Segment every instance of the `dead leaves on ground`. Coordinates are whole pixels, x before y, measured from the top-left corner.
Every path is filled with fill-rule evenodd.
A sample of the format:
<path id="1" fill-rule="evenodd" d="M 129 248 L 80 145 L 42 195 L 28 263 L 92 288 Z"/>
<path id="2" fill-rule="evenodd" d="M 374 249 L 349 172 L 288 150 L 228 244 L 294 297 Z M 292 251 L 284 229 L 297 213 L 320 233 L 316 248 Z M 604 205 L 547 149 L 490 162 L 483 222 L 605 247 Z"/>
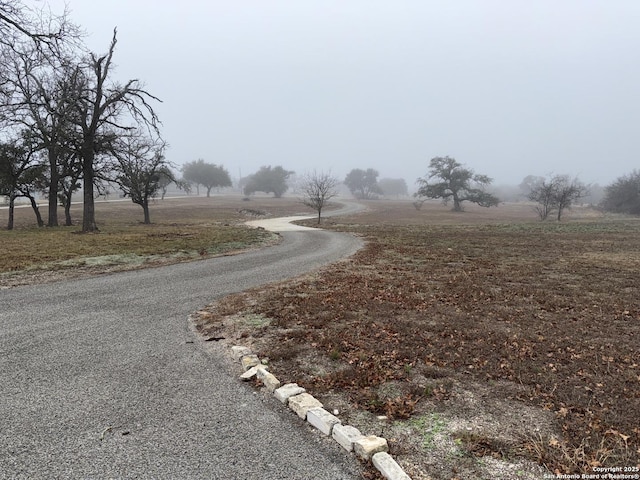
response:
<path id="1" fill-rule="evenodd" d="M 350 392 L 353 402 L 370 410 L 405 419 L 425 393 L 416 391 L 413 374 L 434 367 L 442 371 L 463 372 L 480 381 L 507 380 L 525 387 L 516 399 L 555 412 L 564 438 L 525 450 L 552 469 L 564 473 L 591 471 L 592 466 L 640 463 L 638 421 L 640 414 L 640 283 L 637 270 L 622 261 L 602 262 L 593 258 L 640 259 L 640 228 L 634 224 L 619 224 L 502 226 L 360 227 L 369 244 L 349 261 L 332 266 L 312 278 L 263 290 L 251 309 L 273 319 L 295 341 L 314 346 L 343 366 L 311 380 L 315 389 L 341 388 Z M 395 396 L 381 396 L 379 387 L 391 381 L 403 385 Z M 428 389 L 446 399 L 446 387 L 434 378 Z"/>

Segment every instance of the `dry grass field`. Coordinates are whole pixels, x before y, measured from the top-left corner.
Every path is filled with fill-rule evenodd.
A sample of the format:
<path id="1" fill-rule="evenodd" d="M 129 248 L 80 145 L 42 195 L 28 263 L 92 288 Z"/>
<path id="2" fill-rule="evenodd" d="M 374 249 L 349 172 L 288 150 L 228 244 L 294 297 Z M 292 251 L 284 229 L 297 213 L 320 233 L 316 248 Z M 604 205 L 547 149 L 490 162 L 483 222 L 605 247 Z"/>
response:
<path id="1" fill-rule="evenodd" d="M 0 243 L 2 250 L 0 261 L 0 287 L 58 279 L 62 276 L 73 276 L 148 267 L 224 254 L 277 241 L 277 237 L 267 232 L 247 228 L 242 224 L 258 215 L 279 216 L 306 211 L 297 199 L 277 199 L 257 196 L 247 203 L 239 196 L 214 196 L 210 198 L 200 197 L 178 197 L 155 201 L 151 206 L 151 225 L 142 224 L 142 209 L 129 200 L 96 202 L 96 216 L 100 234 L 79 234 L 82 213 L 80 204 L 73 209 L 72 217 L 76 225 L 71 227 L 39 228 L 35 226 L 35 217 L 31 208 L 16 208 L 15 230 L 0 229 Z M 0 208 L 0 222 L 6 225 L 8 211 Z M 46 206 L 41 206 L 41 213 L 46 216 Z"/>
<path id="2" fill-rule="evenodd" d="M 539 222 L 529 204 L 502 205 L 488 210 L 470 205 L 464 213 L 455 213 L 438 203 L 426 203 L 419 212 L 408 202 L 369 202 L 369 212 L 330 220 L 324 227 L 361 235 L 368 244 L 354 257 L 297 280 L 235 295 L 209 307 L 198 321 L 203 332 L 248 345 L 268 360 L 274 373 L 282 380 L 298 382 L 340 414 L 340 418 L 369 434 L 381 434 L 390 440 L 391 452 L 414 479 L 542 478 L 545 473 L 595 473 L 597 468 L 640 468 L 640 220 L 633 218 L 609 217 L 588 208 L 574 208 L 562 222 Z"/>
<path id="3" fill-rule="evenodd" d="M 200 311 L 198 325 L 204 335 L 224 336 L 229 344 L 247 344 L 269 362 L 272 370 L 281 380 L 298 382 L 318 397 L 345 422 L 389 439 L 392 454 L 414 479 L 538 479 L 546 473 L 594 473 L 596 468 L 637 468 L 640 457 L 640 218 L 606 216 L 590 208 L 574 208 L 562 222 L 539 222 L 529 204 L 505 204 L 490 210 L 469 205 L 464 213 L 454 213 L 438 202 L 426 203 L 418 212 L 409 201 L 372 202 L 362 214 L 326 220 L 323 227 L 352 233 L 366 239 L 366 246 L 351 258 L 298 279 L 231 296 Z M 100 234 L 78 235 L 79 227 L 35 228 L 31 209 L 18 209 L 15 231 L 0 230 L 0 287 L 198 259 L 276 242 L 277 236 L 240 225 L 256 216 L 278 216 L 308 212 L 296 199 L 217 197 L 185 197 L 155 202 L 151 210 L 152 225 L 141 225 L 142 210 L 128 201 L 99 203 L 97 217 Z M 366 478 L 377 478 L 374 470 L 367 470 Z"/>

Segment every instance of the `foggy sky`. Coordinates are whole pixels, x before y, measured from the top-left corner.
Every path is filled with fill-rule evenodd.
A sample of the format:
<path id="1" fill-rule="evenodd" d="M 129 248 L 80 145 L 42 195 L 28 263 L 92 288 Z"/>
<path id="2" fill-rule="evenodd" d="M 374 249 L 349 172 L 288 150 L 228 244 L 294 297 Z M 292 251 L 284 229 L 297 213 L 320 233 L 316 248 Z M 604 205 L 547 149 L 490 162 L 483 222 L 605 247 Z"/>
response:
<path id="1" fill-rule="evenodd" d="M 163 135 L 169 143 L 168 159 L 178 164 L 200 158 L 226 166 L 232 176 L 247 175 L 263 165 L 281 165 L 300 174 L 312 168 L 330 170 L 341 179 L 352 168 L 377 168 L 382 177 L 404 177 L 411 186 L 417 177 L 425 174 L 431 157 L 449 155 L 478 172 L 494 177 L 494 184 L 518 184 L 525 175 L 570 174 L 586 183 L 606 184 L 640 166 L 640 3 L 636 0 L 383 0 L 227 0 L 223 1 L 169 0 L 67 0 L 72 19 L 89 33 L 86 43 L 97 53 L 105 53 L 117 25 L 116 76 L 121 82 L 135 77 L 144 81 L 149 92 L 164 100 L 157 110 L 163 123 Z M 61 10 L 62 1 L 50 1 L 53 11 Z"/>

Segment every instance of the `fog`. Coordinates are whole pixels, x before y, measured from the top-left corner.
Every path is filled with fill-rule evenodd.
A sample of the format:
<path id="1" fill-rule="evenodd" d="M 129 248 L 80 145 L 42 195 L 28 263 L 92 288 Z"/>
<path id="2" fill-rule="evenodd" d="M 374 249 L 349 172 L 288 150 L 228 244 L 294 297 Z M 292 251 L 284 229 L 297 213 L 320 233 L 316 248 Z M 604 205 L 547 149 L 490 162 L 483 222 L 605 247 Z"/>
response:
<path id="1" fill-rule="evenodd" d="M 640 3 L 635 0 L 474 0 L 439 1 L 313 0 L 183 1 L 165 0 L 67 0 L 72 19 L 89 33 L 86 42 L 96 53 L 106 52 L 114 27 L 118 26 L 115 79 L 143 79 L 149 92 L 164 100 L 156 107 L 163 124 L 163 135 L 171 146 L 166 157 L 177 165 L 200 158 L 226 166 L 233 177 L 250 174 L 263 165 L 280 165 L 300 173 L 314 169 L 330 170 L 341 179 L 352 168 L 376 168 L 382 177 L 404 177 L 411 188 L 416 178 L 425 174 L 431 157 L 449 155 L 479 173 L 490 175 L 496 184 L 518 184 L 526 175 L 569 174 L 589 183 L 605 184 L 639 167 L 640 127 L 640 28 Z M 53 1 L 50 8 L 59 12 L 64 2 Z"/>

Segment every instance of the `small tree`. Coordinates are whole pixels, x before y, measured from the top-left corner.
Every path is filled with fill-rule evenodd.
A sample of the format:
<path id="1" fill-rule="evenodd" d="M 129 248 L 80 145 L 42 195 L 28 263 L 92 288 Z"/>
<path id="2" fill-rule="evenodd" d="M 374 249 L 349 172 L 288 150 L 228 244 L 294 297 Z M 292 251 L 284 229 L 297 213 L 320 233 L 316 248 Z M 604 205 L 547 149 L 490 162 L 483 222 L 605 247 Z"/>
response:
<path id="1" fill-rule="evenodd" d="M 382 194 L 382 190 L 378 184 L 377 179 L 379 172 L 374 169 L 370 168 L 366 170 L 358 169 L 352 169 L 347 175 L 344 182 L 354 197 L 363 200 L 374 199 L 376 195 Z"/>
<path id="2" fill-rule="evenodd" d="M 256 192 L 273 193 L 276 198 L 281 198 L 288 188 L 287 180 L 290 175 L 295 172 L 289 171 L 280 166 L 273 167 L 269 166 L 262 166 L 259 171 L 248 177 L 244 190 L 245 195 L 250 195 Z"/>
<path id="3" fill-rule="evenodd" d="M 165 144 L 161 142 L 145 138 L 140 135 L 126 137 L 120 140 L 114 150 L 114 156 L 116 160 L 113 170 L 116 174 L 113 179 L 121 188 L 125 196 L 129 196 L 132 202 L 141 206 L 144 214 L 144 224 L 150 224 L 149 200 L 156 196 L 161 189 L 161 184 L 163 177 L 169 176 L 173 178 L 164 154 Z"/>
<path id="4" fill-rule="evenodd" d="M 313 171 L 315 172 L 306 175 L 303 179 L 301 186 L 302 191 L 304 196 L 303 201 L 304 204 L 318 212 L 318 224 L 321 224 L 321 211 L 327 204 L 329 200 L 337 195 L 336 187 L 338 184 L 338 179 L 334 177 L 329 173 Z"/>
<path id="5" fill-rule="evenodd" d="M 453 211 L 463 211 L 462 202 L 468 201 L 484 207 L 489 207 L 498 205 L 500 201 L 497 197 L 485 191 L 485 187 L 491 184 L 492 179 L 485 175 L 475 174 L 472 170 L 465 168 L 453 158 L 448 157 L 435 157 L 430 161 L 428 177 L 418 178 L 417 182 L 420 186 L 416 194 L 417 197 L 424 197 L 438 199 L 442 199 L 445 205 L 453 199 Z M 430 179 L 440 180 L 435 183 L 430 183 Z"/>
<path id="6" fill-rule="evenodd" d="M 73 226 L 71 214 L 71 207 L 73 194 L 81 188 L 82 165 L 76 152 L 71 152 L 62 159 L 61 167 L 62 169 L 60 189 L 58 193 L 58 199 L 63 206 L 65 215 L 65 226 Z"/>
<path id="7" fill-rule="evenodd" d="M 588 188 L 577 179 L 571 180 L 568 175 L 556 175 L 547 180 L 543 178 L 532 184 L 528 199 L 537 203 L 535 210 L 538 214 L 541 220 L 545 220 L 554 211 L 559 222 L 565 209 L 571 208 L 572 204 L 577 200 L 585 196 Z"/>
<path id="8" fill-rule="evenodd" d="M 634 169 L 630 174 L 620 177 L 613 183 L 605 188 L 605 196 L 601 204 L 606 211 L 617 213 L 624 213 L 634 215 L 640 215 L 640 171 Z"/>
<path id="9" fill-rule="evenodd" d="M 557 212 L 557 221 L 560 221 L 563 213 L 565 209 L 570 209 L 573 204 L 579 199 L 583 197 L 587 194 L 587 187 L 576 178 L 572 180 L 566 175 L 555 176 L 556 190 L 555 205 Z"/>
<path id="10" fill-rule="evenodd" d="M 548 180 L 542 177 L 538 177 L 536 180 L 532 180 L 528 185 L 528 192 L 527 197 L 529 200 L 537 203 L 534 209 L 542 221 L 546 220 L 553 210 L 555 201 L 555 186 L 551 180 Z"/>

